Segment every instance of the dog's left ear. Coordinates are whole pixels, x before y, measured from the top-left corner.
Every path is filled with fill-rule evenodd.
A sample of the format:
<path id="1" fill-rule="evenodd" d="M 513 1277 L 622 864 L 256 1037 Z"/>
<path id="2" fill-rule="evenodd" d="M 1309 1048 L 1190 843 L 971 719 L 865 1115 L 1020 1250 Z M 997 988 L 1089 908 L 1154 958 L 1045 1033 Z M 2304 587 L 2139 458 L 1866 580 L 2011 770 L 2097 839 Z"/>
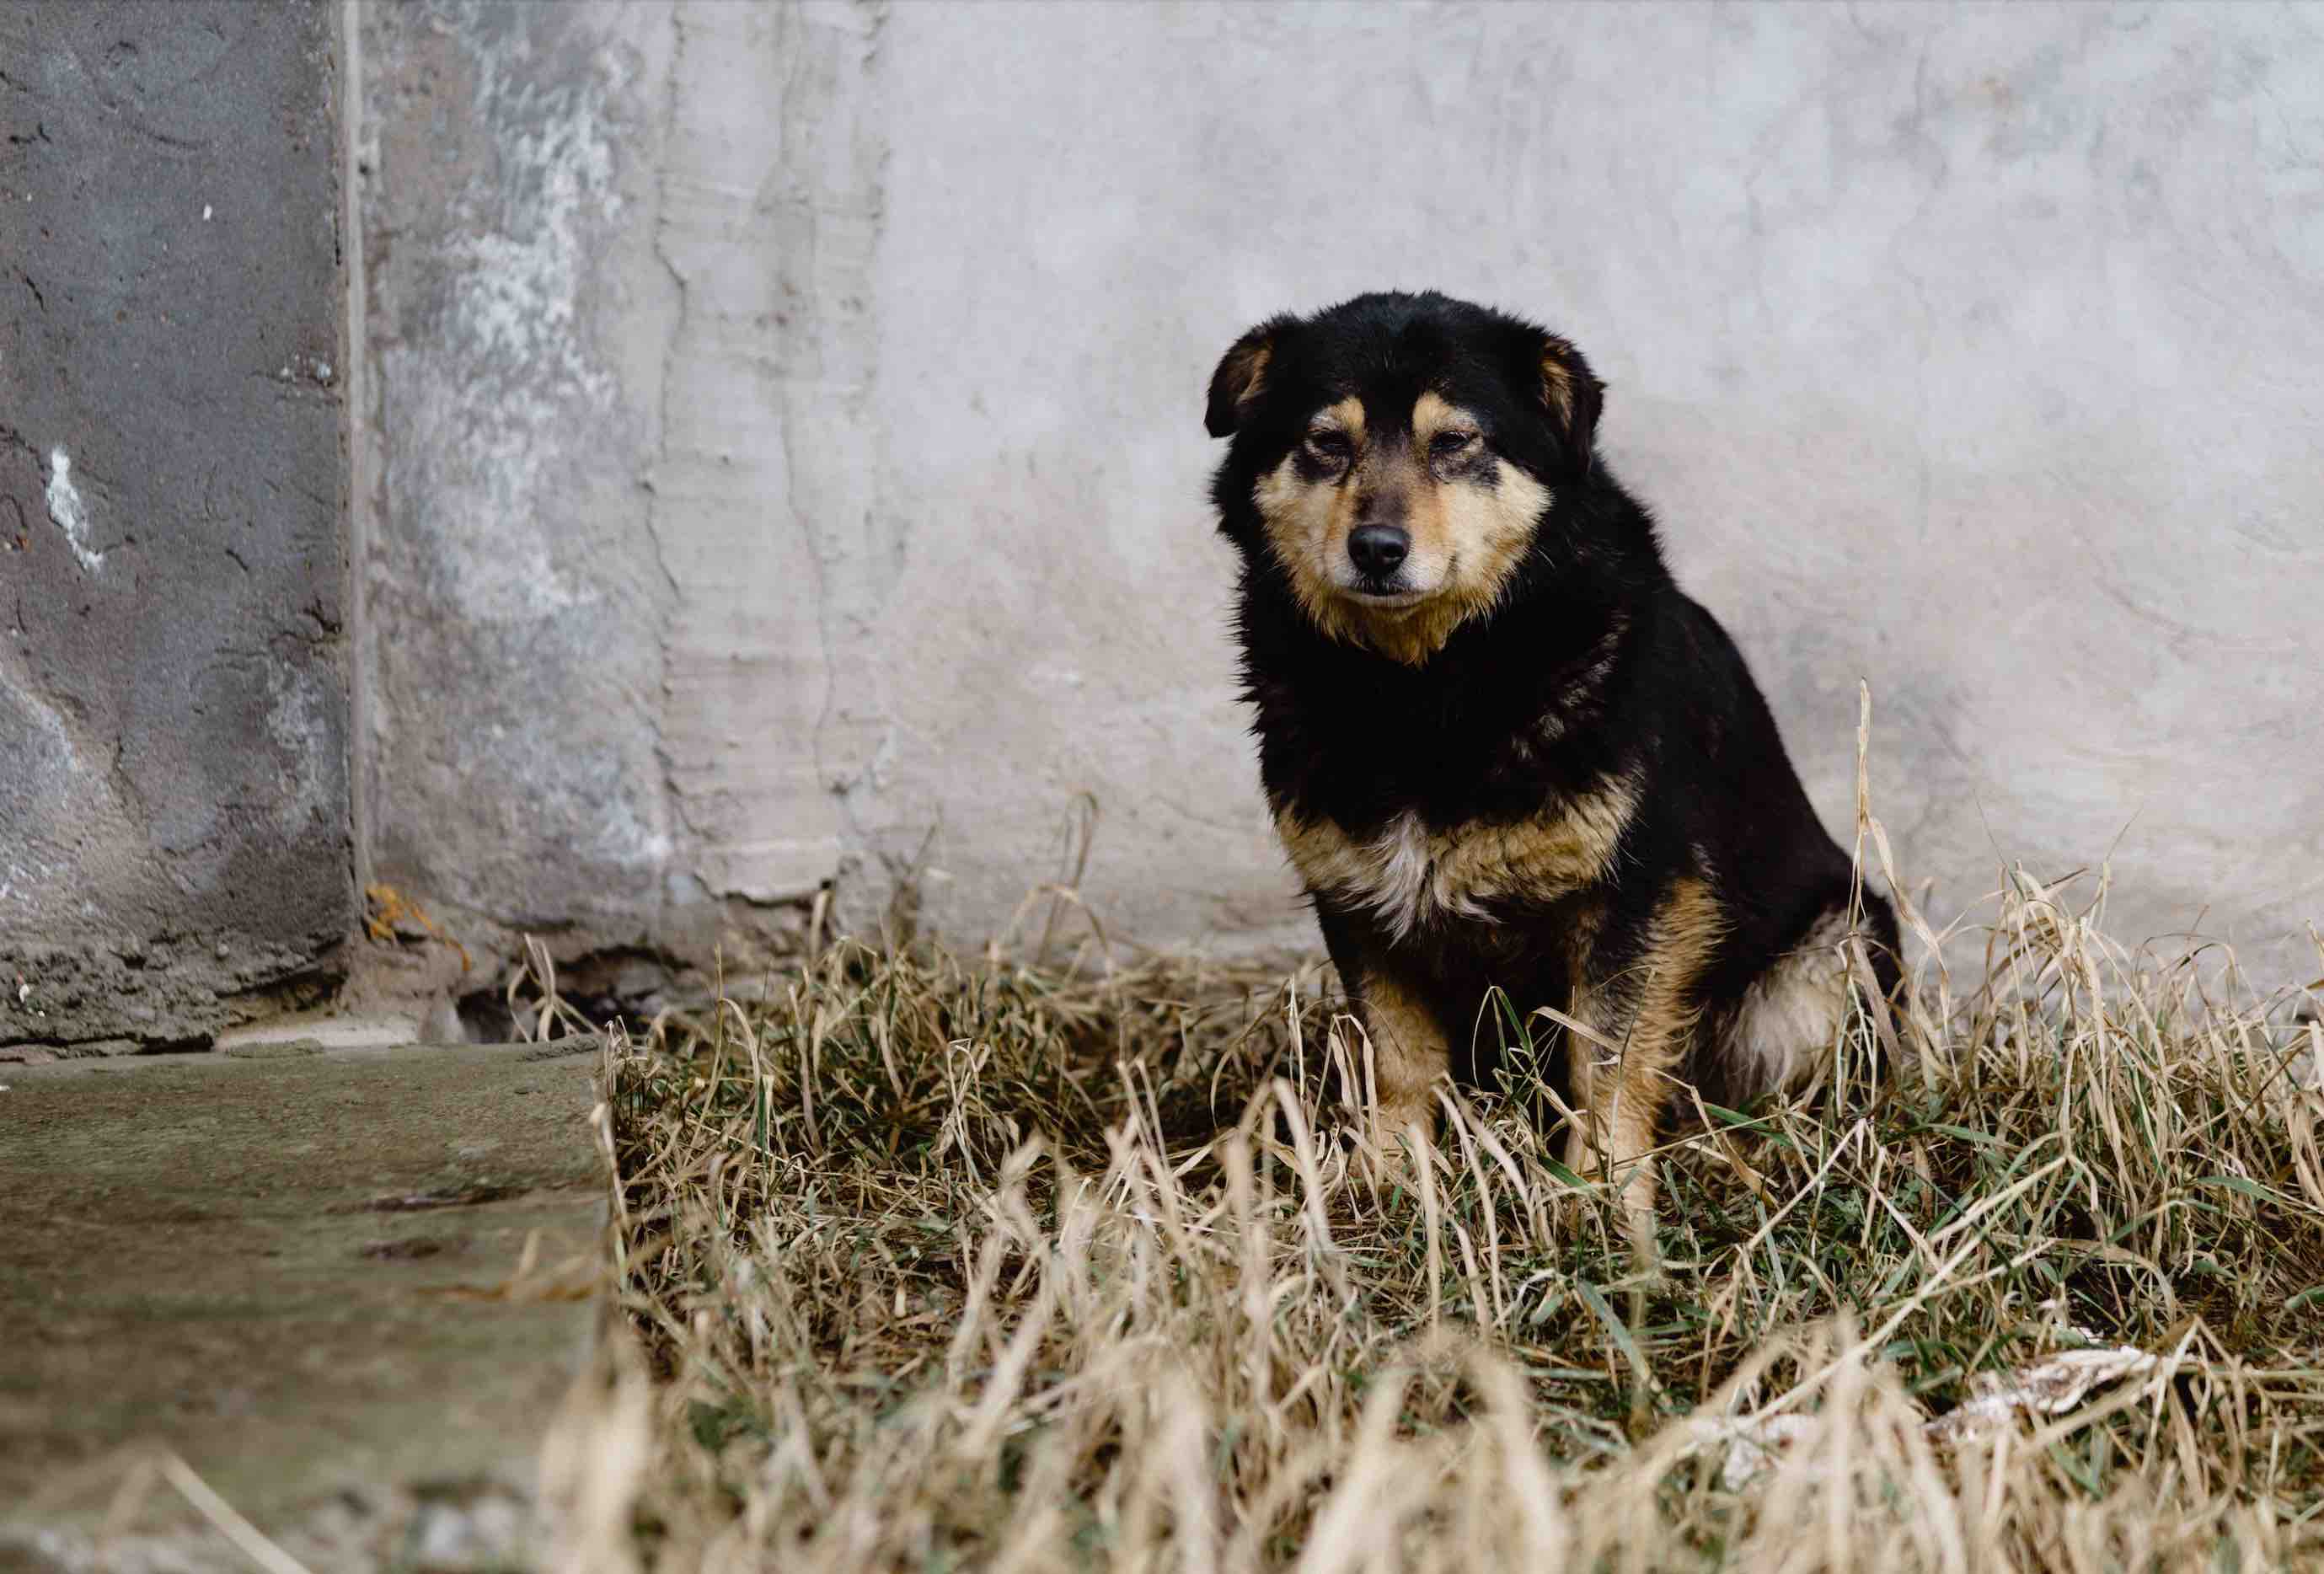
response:
<path id="1" fill-rule="evenodd" d="M 1205 427 L 1213 438 L 1229 437 L 1239 428 L 1246 410 L 1264 391 L 1266 373 L 1286 319 L 1273 318 L 1249 330 L 1230 349 L 1218 364 L 1209 386 Z"/>
<path id="2" fill-rule="evenodd" d="M 1594 432 L 1602 407 L 1604 386 L 1591 370 L 1581 352 L 1568 340 L 1545 333 L 1539 359 L 1543 401 L 1578 474 L 1587 475 L 1592 465 Z"/>

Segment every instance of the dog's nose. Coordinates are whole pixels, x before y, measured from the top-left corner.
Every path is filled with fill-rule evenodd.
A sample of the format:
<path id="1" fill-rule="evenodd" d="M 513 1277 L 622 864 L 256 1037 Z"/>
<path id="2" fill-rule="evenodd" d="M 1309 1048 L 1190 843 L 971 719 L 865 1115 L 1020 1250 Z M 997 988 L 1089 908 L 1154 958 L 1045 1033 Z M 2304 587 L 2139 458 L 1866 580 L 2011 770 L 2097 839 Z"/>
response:
<path id="1" fill-rule="evenodd" d="M 1359 570 L 1370 576 L 1384 577 L 1395 571 L 1406 557 L 1410 541 L 1408 531 L 1399 527 L 1389 525 L 1365 525 L 1355 529 L 1350 535 L 1348 545 L 1350 557 Z"/>

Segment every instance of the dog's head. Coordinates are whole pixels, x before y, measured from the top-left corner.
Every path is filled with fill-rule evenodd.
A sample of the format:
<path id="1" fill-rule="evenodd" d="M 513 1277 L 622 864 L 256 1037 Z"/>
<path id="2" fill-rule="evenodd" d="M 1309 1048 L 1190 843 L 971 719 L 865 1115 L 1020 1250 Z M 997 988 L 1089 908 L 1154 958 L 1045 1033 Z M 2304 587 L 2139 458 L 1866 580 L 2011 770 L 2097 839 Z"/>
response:
<path id="1" fill-rule="evenodd" d="M 1495 606 L 1551 508 L 1555 490 L 1588 477 L 1602 388 L 1573 345 L 1516 318 L 1435 294 L 1367 294 L 1309 318 L 1278 317 L 1250 329 L 1224 355 L 1211 382 L 1206 423 L 1212 436 L 1234 439 L 1213 487 L 1223 529 L 1255 566 L 1272 566 L 1318 629 L 1415 665 L 1425 662 L 1461 623 Z"/>

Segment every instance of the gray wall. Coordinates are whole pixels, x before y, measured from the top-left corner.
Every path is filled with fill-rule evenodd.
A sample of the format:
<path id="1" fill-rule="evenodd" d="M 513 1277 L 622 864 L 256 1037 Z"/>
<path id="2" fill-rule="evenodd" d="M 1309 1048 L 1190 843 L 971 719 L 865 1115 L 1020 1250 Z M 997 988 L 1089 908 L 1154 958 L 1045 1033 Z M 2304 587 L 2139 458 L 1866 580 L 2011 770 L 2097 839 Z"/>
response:
<path id="1" fill-rule="evenodd" d="M 0 1042 L 86 1051 L 199 1039 L 232 1021 L 326 993 L 339 975 L 354 910 L 346 774 L 338 196 L 332 10 L 239 0 L 24 5 L 0 4 Z"/>
<path id="2" fill-rule="evenodd" d="M 555 924 L 568 952 L 780 939 L 792 899 L 832 874 L 859 918 L 919 856 L 925 917 L 966 939 L 1005 924 L 1030 883 L 1052 877 L 1075 795 L 1102 808 L 1086 895 L 1117 934 L 1242 947 L 1304 938 L 1230 691 L 1229 553 L 1207 533 L 1200 393 L 1216 354 L 1255 318 L 1381 285 L 1438 286 L 1540 315 L 1579 339 L 1612 385 L 1602 434 L 1613 465 L 1662 513 L 1681 572 L 1755 658 L 1818 804 L 1847 824 L 1858 677 L 1877 694 L 1876 805 L 1941 916 L 1990 889 L 2006 858 L 2052 874 L 2113 857 L 2116 930 L 2133 939 L 2196 920 L 2290 968 L 2323 900 L 2323 482 L 2315 373 L 2324 352 L 2324 14 L 2281 8 L 1867 8 L 567 5 L 512 10 L 445 4 L 364 14 L 366 345 L 363 767 L 372 863 L 486 936 Z"/>

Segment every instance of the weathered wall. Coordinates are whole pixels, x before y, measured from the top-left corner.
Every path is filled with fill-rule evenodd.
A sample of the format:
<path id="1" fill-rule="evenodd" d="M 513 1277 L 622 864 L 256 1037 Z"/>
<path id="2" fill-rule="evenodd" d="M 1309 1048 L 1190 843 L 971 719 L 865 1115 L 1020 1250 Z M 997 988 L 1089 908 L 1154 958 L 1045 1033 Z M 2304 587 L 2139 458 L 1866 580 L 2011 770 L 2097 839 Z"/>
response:
<path id="1" fill-rule="evenodd" d="M 1877 695 L 1877 805 L 1942 915 L 1989 888 L 2005 857 L 2055 873 L 2114 854 L 2116 930 L 2135 938 L 2195 920 L 2293 966 L 2290 932 L 2324 907 L 2324 775 L 2313 681 L 2324 667 L 2324 441 L 2312 412 L 2324 316 L 2324 17 L 2279 9 L 619 5 L 510 10 L 447 5 L 366 14 L 373 515 L 365 569 L 376 702 L 363 741 L 377 865 L 487 934 L 567 919 L 569 941 L 742 931 L 833 873 L 859 916 L 916 861 L 927 918 L 968 938 L 1005 924 L 1029 884 L 1054 876 L 1075 794 L 1102 808 L 1084 890 L 1118 934 L 1241 946 L 1303 936 L 1230 693 L 1229 552 L 1207 534 L 1201 390 L 1216 355 L 1257 317 L 1385 284 L 1434 285 L 1544 316 L 1579 339 L 1612 386 L 1602 434 L 1612 463 L 1663 514 L 1680 568 L 1756 659 L 1819 805 L 1847 823 L 1858 676 Z"/>
<path id="2" fill-rule="evenodd" d="M 336 106 L 333 12 L 324 5 L 181 1 L 29 4 L 0 4 L 0 1040 L 85 1051 L 197 1038 L 246 1014 L 324 990 L 337 973 L 354 908 L 347 801 Z"/>
<path id="3" fill-rule="evenodd" d="M 665 698 L 661 640 L 675 600 L 651 527 L 662 410 L 659 385 L 675 290 L 653 246 L 662 125 L 672 85 L 668 12 L 607 0 L 591 5 L 362 6 L 354 39 L 363 87 L 355 161 L 363 235 L 364 426 L 357 436 L 359 781 L 367 877 L 420 900 L 487 954 L 508 936 L 479 920 L 567 937 L 583 948 L 659 943 L 677 837 L 659 752 Z"/>

